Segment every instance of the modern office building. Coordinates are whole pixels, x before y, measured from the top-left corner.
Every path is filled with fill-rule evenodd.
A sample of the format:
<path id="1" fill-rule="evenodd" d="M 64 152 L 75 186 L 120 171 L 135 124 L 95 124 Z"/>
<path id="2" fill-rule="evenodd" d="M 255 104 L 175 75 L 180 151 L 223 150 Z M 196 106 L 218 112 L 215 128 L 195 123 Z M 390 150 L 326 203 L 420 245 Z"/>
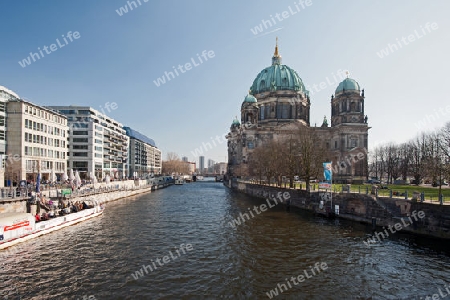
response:
<path id="1" fill-rule="evenodd" d="M 48 107 L 66 116 L 68 121 L 69 129 L 68 169 L 78 170 L 81 178 L 89 179 L 91 174 L 95 174 L 97 179 L 102 180 L 106 175 L 110 175 L 111 179 L 122 179 L 128 177 L 128 153 L 129 139 L 124 129 L 122 124 L 89 106 L 50 106 Z"/>
<path id="2" fill-rule="evenodd" d="M 53 180 L 52 173 L 58 176 L 62 175 L 67 169 L 67 144 L 68 130 L 67 119 L 64 115 L 44 107 L 23 100 L 17 99 L 19 97 L 10 97 L 6 103 L 6 154 L 8 157 L 5 163 L 5 178 L 7 182 L 17 183 L 21 180 L 35 181 L 39 172 L 42 180 Z"/>
<path id="3" fill-rule="evenodd" d="M 129 150 L 129 163 L 128 167 L 129 172 L 129 176 L 136 176 L 140 178 L 146 177 L 149 175 L 155 175 L 161 173 L 161 150 L 157 148 L 155 142 L 151 139 L 144 135 L 134 130 L 129 127 L 124 127 L 127 135 L 130 139 Z"/>
<path id="4" fill-rule="evenodd" d="M 214 166 L 216 162 L 214 160 L 210 159 L 208 159 L 208 165 L 207 170 L 208 168 L 208 173 L 214 173 Z"/>
<path id="5" fill-rule="evenodd" d="M 205 170 L 204 171 L 205 165 L 205 157 L 203 156 L 199 156 L 199 173 L 202 174 L 203 174 Z"/>
<path id="6" fill-rule="evenodd" d="M 188 162 L 188 157 L 184 156 L 182 158 L 183 163 L 184 162 Z"/>

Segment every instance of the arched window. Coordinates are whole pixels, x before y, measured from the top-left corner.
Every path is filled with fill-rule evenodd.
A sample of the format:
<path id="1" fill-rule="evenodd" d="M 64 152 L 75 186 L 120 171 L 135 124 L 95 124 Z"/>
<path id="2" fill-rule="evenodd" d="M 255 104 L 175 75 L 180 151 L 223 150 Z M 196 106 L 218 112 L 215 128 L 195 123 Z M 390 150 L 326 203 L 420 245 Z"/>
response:
<path id="1" fill-rule="evenodd" d="M 265 86 L 265 82 L 263 79 L 260 83 L 260 90 L 265 89 L 266 85 Z"/>

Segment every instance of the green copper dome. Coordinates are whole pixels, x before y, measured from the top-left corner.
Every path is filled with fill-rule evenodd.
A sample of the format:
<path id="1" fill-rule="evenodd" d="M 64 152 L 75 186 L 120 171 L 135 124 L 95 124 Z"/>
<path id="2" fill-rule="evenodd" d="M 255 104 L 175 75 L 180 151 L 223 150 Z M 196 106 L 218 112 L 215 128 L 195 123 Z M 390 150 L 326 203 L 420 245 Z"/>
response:
<path id="1" fill-rule="evenodd" d="M 249 95 L 246 96 L 243 102 L 246 103 L 257 103 L 257 99 L 253 96 L 249 94 Z"/>
<path id="2" fill-rule="evenodd" d="M 250 90 L 252 94 L 257 94 L 263 92 L 279 90 L 286 90 L 301 91 L 306 92 L 305 86 L 302 81 L 297 72 L 285 65 L 278 64 L 274 64 L 271 66 L 266 68 L 260 72 L 254 81 L 252 85 Z"/>
<path id="3" fill-rule="evenodd" d="M 335 94 L 342 92 L 343 90 L 347 91 L 351 90 L 360 92 L 360 87 L 358 83 L 354 80 L 350 78 L 347 78 L 341 82 L 336 89 Z"/>
<path id="4" fill-rule="evenodd" d="M 231 126 L 233 127 L 234 126 L 240 126 L 240 123 L 238 119 L 236 117 L 233 121 Z"/>

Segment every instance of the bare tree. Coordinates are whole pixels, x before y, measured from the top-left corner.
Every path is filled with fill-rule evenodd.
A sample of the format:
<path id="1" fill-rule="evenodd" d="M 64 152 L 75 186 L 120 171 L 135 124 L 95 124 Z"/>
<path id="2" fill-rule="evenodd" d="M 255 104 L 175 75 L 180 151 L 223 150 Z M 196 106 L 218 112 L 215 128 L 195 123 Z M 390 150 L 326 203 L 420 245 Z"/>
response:
<path id="1" fill-rule="evenodd" d="M 167 154 L 167 158 L 166 160 L 162 162 L 162 173 L 170 175 L 171 174 L 186 174 L 190 171 L 189 170 L 188 164 L 182 161 L 181 160 L 177 154 L 173 152 L 168 152 Z"/>
<path id="2" fill-rule="evenodd" d="M 310 188 L 310 182 L 311 178 L 317 178 L 323 171 L 323 162 L 327 161 L 328 151 L 324 143 L 318 137 L 316 133 L 313 128 L 306 128 L 308 127 L 299 126 L 297 133 L 298 141 L 297 145 L 298 155 L 299 175 L 306 183 L 306 189 L 309 190 Z"/>

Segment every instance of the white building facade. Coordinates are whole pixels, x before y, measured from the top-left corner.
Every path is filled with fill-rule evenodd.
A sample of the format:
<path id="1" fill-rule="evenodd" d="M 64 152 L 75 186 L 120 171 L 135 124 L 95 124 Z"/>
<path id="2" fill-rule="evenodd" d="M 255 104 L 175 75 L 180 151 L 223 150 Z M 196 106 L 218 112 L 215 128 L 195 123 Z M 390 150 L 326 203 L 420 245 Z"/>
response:
<path id="1" fill-rule="evenodd" d="M 68 121 L 69 129 L 68 168 L 79 171 L 81 179 L 90 179 L 93 174 L 100 181 L 108 174 L 113 180 L 123 179 L 128 177 L 128 155 L 129 139 L 121 123 L 88 106 L 50 106 L 48 107 L 66 116 Z"/>
<path id="2" fill-rule="evenodd" d="M 6 151 L 7 159 L 5 162 L 5 178 L 8 183 L 18 183 L 19 180 L 36 181 L 37 173 L 41 173 L 41 180 L 48 180 L 53 181 L 52 175 L 60 176 L 67 171 L 67 143 L 68 131 L 67 118 L 63 115 L 44 107 L 19 99 L 10 98 L 6 103 L 6 113 L 7 117 L 6 122 Z"/>

